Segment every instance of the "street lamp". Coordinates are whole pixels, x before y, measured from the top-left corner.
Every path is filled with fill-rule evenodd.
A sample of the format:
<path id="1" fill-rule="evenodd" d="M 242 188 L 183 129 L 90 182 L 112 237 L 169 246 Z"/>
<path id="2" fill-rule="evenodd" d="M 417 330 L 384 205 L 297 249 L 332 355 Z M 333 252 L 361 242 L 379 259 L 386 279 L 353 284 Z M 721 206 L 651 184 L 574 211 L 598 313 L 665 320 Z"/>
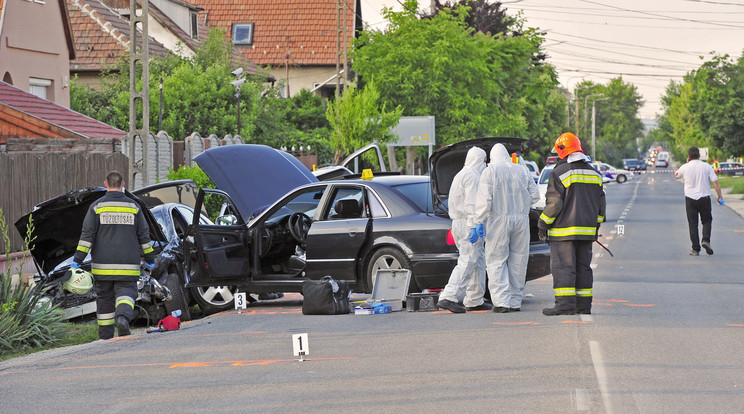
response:
<path id="1" fill-rule="evenodd" d="M 237 101 L 237 136 L 240 136 L 241 132 L 240 109 L 240 86 L 244 84 L 247 80 L 243 77 L 244 69 L 240 67 L 230 73 L 236 77 L 236 80 L 230 83 L 235 87 L 235 97 Z"/>
<path id="2" fill-rule="evenodd" d="M 596 160 L 596 145 L 595 128 L 595 124 L 596 112 L 595 103 L 598 101 L 608 100 L 611 99 L 606 97 L 604 98 L 596 99 L 592 101 L 592 161 Z"/>

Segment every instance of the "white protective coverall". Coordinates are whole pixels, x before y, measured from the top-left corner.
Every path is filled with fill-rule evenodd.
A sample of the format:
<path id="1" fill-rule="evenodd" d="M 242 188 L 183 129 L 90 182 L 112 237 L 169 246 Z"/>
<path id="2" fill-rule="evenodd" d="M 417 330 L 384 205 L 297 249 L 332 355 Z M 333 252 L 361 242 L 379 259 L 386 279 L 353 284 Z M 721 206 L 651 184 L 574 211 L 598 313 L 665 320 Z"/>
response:
<path id="1" fill-rule="evenodd" d="M 476 201 L 476 223 L 485 223 L 485 256 L 492 302 L 495 307 L 520 308 L 523 296 L 529 253 L 530 232 L 529 223 L 529 213 L 531 205 L 539 199 L 539 192 L 535 183 L 524 166 L 512 163 L 508 152 L 503 144 L 497 144 L 491 149 L 489 166 L 482 174 L 479 184 Z"/>
<path id="2" fill-rule="evenodd" d="M 468 151 L 464 165 L 461 171 L 456 174 L 450 188 L 448 205 L 450 218 L 452 219 L 452 234 L 459 252 L 458 262 L 451 274 L 448 283 L 439 295 L 440 300 L 445 299 L 454 302 L 462 301 L 465 307 L 475 307 L 483 304 L 484 299 L 486 275 L 484 249 L 484 241 L 480 238 L 474 244 L 469 241 L 471 231 L 478 223 L 475 219 L 475 208 L 478 185 L 482 172 L 485 168 L 486 153 L 482 148 L 472 147 Z"/>

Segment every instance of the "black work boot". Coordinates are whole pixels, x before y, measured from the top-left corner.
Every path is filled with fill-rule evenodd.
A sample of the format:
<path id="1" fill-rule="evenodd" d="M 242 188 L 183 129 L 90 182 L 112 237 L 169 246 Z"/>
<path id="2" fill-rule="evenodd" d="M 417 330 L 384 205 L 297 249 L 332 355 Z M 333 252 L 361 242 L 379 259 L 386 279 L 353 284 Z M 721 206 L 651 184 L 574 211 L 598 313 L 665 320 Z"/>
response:
<path id="1" fill-rule="evenodd" d="M 437 305 L 439 308 L 448 310 L 452 313 L 466 313 L 466 308 L 462 305 L 458 303 L 448 300 L 444 299 L 442 300 L 438 300 Z"/>
<path id="2" fill-rule="evenodd" d="M 542 312 L 543 314 L 547 316 L 566 315 L 575 315 L 577 311 L 573 310 L 561 310 L 554 307 L 555 308 L 544 308 Z"/>
<path id="3" fill-rule="evenodd" d="M 115 318 L 118 335 L 118 336 L 123 337 L 121 336 L 126 336 L 130 335 L 130 331 L 129 322 L 125 316 L 121 315 L 120 315 Z"/>

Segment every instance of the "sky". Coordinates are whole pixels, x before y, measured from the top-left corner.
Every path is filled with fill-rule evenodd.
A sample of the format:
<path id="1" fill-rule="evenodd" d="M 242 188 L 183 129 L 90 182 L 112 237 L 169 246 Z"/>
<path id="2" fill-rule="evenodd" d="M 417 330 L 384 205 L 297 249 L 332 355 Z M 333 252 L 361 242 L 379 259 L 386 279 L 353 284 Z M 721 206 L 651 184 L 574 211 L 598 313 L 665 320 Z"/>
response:
<path id="1" fill-rule="evenodd" d="M 548 62 L 555 66 L 561 84 L 571 90 L 584 79 L 606 85 L 609 80 L 621 76 L 623 80 L 636 86 L 644 102 L 639 114 L 641 118 L 653 118 L 662 113 L 661 98 L 671 80 L 679 82 L 685 74 L 700 67 L 703 62 L 710 60 L 712 52 L 718 55 L 728 54 L 733 60 L 741 57 L 744 46 L 744 0 L 504 0 L 501 7 L 514 17 L 521 11 L 527 27 L 535 27 L 546 33 L 543 49 L 548 54 Z M 399 0 L 361 0 L 363 20 L 369 27 L 380 29 L 385 28 L 385 21 L 379 14 L 384 6 L 397 11 L 403 9 Z M 430 3 L 420 0 L 420 7 Z"/>

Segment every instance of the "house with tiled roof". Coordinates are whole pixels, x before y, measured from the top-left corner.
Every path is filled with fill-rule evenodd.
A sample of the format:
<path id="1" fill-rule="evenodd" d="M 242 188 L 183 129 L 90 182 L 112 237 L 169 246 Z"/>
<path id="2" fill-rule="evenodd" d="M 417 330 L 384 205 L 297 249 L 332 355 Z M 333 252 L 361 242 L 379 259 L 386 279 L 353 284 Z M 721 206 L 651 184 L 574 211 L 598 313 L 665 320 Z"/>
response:
<path id="1" fill-rule="evenodd" d="M 118 59 L 128 53 L 131 36 L 129 19 L 130 5 L 129 0 L 67 0 L 73 34 L 75 41 L 76 59 L 70 63 L 70 74 L 77 75 L 81 83 L 93 86 L 99 84 L 101 73 L 115 65 Z M 200 8 L 180 0 L 151 0 L 148 4 L 148 47 L 151 56 L 162 56 L 170 52 L 191 57 L 207 36 L 208 28 L 196 17 Z M 248 73 L 256 73 L 258 66 L 235 51 L 234 67 L 243 66 Z"/>
<path id="2" fill-rule="evenodd" d="M 336 0 L 189 0 L 202 9 L 198 17 L 209 26 L 223 29 L 229 37 L 233 47 L 256 64 L 267 67 L 272 76 L 285 83 L 285 91 L 292 95 L 303 89 L 313 90 L 327 97 L 335 91 L 338 58 L 347 47 L 350 51 L 352 40 L 362 31 L 361 0 L 342 0 L 341 4 L 346 7 L 339 12 L 341 22 L 337 22 L 337 9 L 340 2 Z M 338 30 L 346 28 L 343 36 L 337 36 Z"/>
<path id="3" fill-rule="evenodd" d="M 0 82 L 0 146 L 5 145 L 8 138 L 62 138 L 85 139 L 119 139 L 125 136 L 126 132 L 118 129 L 76 112 L 48 100 L 40 98 L 5 82 Z"/>
<path id="4" fill-rule="evenodd" d="M 70 106 L 69 79 L 69 61 L 75 58 L 72 33 L 69 23 L 65 0 L 35 0 L 31 1 L 11 0 L 0 0 L 0 80 L 65 107 Z"/>

